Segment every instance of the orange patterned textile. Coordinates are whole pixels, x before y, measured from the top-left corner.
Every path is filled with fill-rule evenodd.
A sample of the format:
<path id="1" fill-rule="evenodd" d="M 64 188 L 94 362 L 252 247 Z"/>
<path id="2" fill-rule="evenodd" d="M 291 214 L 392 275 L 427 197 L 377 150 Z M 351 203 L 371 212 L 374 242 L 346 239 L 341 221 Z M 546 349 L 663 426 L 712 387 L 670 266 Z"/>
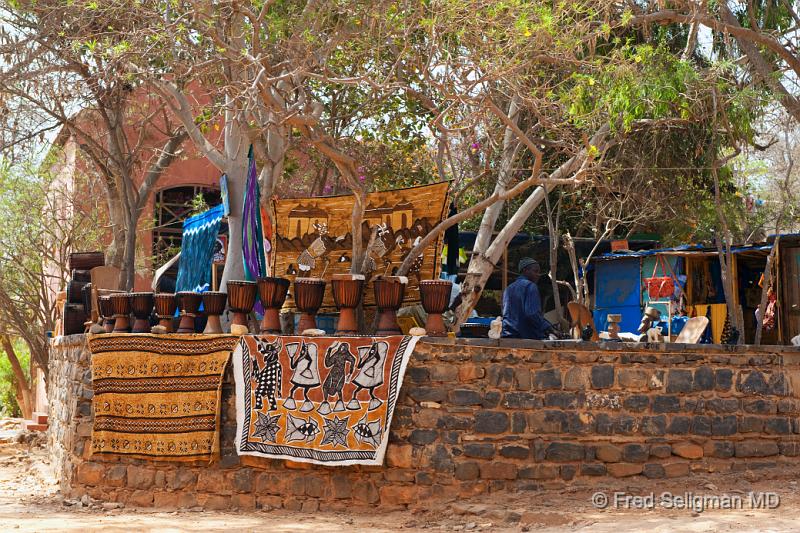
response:
<path id="1" fill-rule="evenodd" d="M 320 277 L 330 282 L 332 274 L 349 274 L 352 264 L 352 214 L 354 195 L 292 199 L 282 199 L 274 202 L 276 226 L 271 258 L 273 276 L 285 277 L 293 281 L 298 275 L 304 277 Z M 364 306 L 374 306 L 373 288 L 370 280 L 379 275 L 392 275 L 417 239 L 425 236 L 445 217 L 449 184 L 445 182 L 435 184 L 368 194 L 362 227 L 362 239 L 366 250 L 374 227 L 380 229 L 364 271 L 367 282 L 364 291 Z M 418 280 L 438 278 L 443 240 L 442 236 L 423 252 L 421 259 L 410 272 L 404 298 L 406 304 L 420 302 Z M 326 290 L 321 311 L 335 311 L 335 304 L 330 290 Z M 293 290 L 283 308 L 294 309 Z"/>
<path id="2" fill-rule="evenodd" d="M 194 335 L 109 334 L 89 337 L 89 346 L 92 353 L 93 405 L 95 414 L 92 438 L 92 453 L 100 455 L 113 455 L 155 460 L 210 462 L 219 456 L 220 397 L 223 375 L 231 352 L 240 337 L 229 335 Z"/>
<path id="3" fill-rule="evenodd" d="M 234 375 L 236 384 L 237 448 L 239 455 L 249 455 L 326 465 L 381 465 L 388 441 L 388 434 L 407 363 L 418 338 L 405 336 L 362 337 L 244 336 L 234 351 Z"/>

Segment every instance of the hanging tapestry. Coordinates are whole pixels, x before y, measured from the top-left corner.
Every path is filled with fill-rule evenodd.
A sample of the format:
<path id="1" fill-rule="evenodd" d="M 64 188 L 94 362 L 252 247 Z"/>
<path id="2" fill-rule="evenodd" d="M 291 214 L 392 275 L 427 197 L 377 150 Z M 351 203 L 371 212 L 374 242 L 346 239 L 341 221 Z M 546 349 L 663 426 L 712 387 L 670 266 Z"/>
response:
<path id="1" fill-rule="evenodd" d="M 194 335 L 108 334 L 89 337 L 89 347 L 92 353 L 93 408 L 95 413 L 92 440 L 92 454 L 123 456 L 154 460 L 199 461 L 209 462 L 219 456 L 220 398 L 223 375 L 231 352 L 238 340 L 236 335 Z"/>
<path id="2" fill-rule="evenodd" d="M 243 336 L 234 352 L 234 375 L 236 384 L 237 448 L 239 455 L 250 455 L 327 465 L 382 465 L 388 439 L 388 434 L 407 363 L 418 338 L 405 336 L 362 337 Z"/>
<path id="3" fill-rule="evenodd" d="M 243 250 L 243 258 L 246 280 L 253 281 L 266 275 L 262 224 L 260 210 L 260 192 L 258 183 L 256 167 L 252 145 L 248 155 L 248 172 L 243 204 L 242 236 Z"/>
<path id="4" fill-rule="evenodd" d="M 212 259 L 220 225 L 223 218 L 224 206 L 221 204 L 205 212 L 189 218 L 184 221 L 181 245 L 181 252 L 176 285 L 176 291 L 199 291 L 211 283 L 211 273 Z"/>
<path id="5" fill-rule="evenodd" d="M 354 195 L 278 200 L 273 203 L 276 223 L 272 257 L 274 276 L 286 277 L 293 281 L 298 274 L 305 277 L 321 277 L 329 281 L 332 274 L 350 273 L 352 249 L 351 221 Z M 375 227 L 378 231 L 369 250 L 364 273 L 368 283 L 364 290 L 364 306 L 374 306 L 374 294 L 370 279 L 378 275 L 393 274 L 416 242 L 430 232 L 444 217 L 447 211 L 448 182 L 368 194 L 362 229 L 363 246 L 367 249 Z M 439 279 L 442 239 L 441 235 L 433 245 L 425 250 L 410 272 L 404 299 L 405 304 L 420 302 L 418 284 L 421 279 Z M 335 306 L 331 292 L 326 290 L 322 311 L 334 311 Z M 291 293 L 284 307 L 292 310 L 295 306 Z"/>

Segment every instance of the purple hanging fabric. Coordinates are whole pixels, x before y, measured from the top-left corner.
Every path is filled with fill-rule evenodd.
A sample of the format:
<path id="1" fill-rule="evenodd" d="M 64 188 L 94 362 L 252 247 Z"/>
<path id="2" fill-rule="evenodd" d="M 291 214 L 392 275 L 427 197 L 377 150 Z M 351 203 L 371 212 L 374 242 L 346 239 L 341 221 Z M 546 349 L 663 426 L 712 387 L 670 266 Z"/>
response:
<path id="1" fill-rule="evenodd" d="M 256 167 L 252 145 L 248 155 L 249 162 L 247 179 L 244 198 L 242 221 L 243 260 L 246 280 L 251 281 L 256 281 L 258 277 L 266 276 L 266 268 L 263 247 L 263 232 L 260 213 L 260 192 L 258 184 Z M 256 313 L 263 314 L 263 307 L 259 301 L 255 307 Z"/>

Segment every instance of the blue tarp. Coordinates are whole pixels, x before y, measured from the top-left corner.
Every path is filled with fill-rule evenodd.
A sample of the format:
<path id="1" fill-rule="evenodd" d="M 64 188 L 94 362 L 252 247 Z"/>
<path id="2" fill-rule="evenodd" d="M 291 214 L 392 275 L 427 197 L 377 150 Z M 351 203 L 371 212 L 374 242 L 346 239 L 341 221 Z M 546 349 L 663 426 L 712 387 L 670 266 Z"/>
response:
<path id="1" fill-rule="evenodd" d="M 626 257 L 613 262 L 605 261 L 594 264 L 596 278 L 594 318 L 596 326 L 602 331 L 607 330 L 608 323 L 607 314 L 622 314 L 621 331 L 626 332 L 637 331 L 641 317 L 641 263 L 638 257 Z"/>

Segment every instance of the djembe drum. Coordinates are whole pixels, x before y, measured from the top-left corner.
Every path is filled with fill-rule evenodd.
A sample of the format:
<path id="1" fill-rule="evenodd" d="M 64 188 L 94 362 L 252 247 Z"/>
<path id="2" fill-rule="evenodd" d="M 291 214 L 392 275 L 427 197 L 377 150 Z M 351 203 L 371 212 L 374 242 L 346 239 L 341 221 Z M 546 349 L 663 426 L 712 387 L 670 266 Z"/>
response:
<path id="1" fill-rule="evenodd" d="M 276 277 L 260 277 L 257 282 L 260 299 L 265 310 L 263 319 L 260 326 L 260 334 L 281 334 L 280 314 L 280 310 L 285 301 L 290 283 L 288 279 Z"/>
<path id="2" fill-rule="evenodd" d="M 207 322 L 203 333 L 208 334 L 218 334 L 223 332 L 220 319 L 220 315 L 224 312 L 227 300 L 227 294 L 223 292 L 204 292 L 202 296 L 204 311 L 207 317 Z"/>
<path id="3" fill-rule="evenodd" d="M 176 333 L 195 333 L 195 320 L 199 313 L 198 311 L 202 300 L 202 293 L 187 291 L 177 292 L 178 303 L 181 310 L 181 319 Z"/>
<path id="4" fill-rule="evenodd" d="M 227 281 L 228 306 L 233 313 L 232 325 L 248 326 L 248 316 L 252 310 L 254 305 L 257 292 L 257 286 L 255 282 L 237 280 Z"/>
<path id="5" fill-rule="evenodd" d="M 174 331 L 173 320 L 177 308 L 176 295 L 173 293 L 159 293 L 154 295 L 155 309 L 157 318 L 159 319 L 159 325 L 165 328 L 167 333 L 171 333 Z"/>
<path id="6" fill-rule="evenodd" d="M 130 328 L 131 296 L 129 293 L 112 294 L 110 297 L 113 315 L 115 320 L 113 330 L 114 333 L 130 333 Z"/>
<path id="7" fill-rule="evenodd" d="M 355 311 L 361 300 L 365 281 L 364 276 L 349 274 L 333 274 L 331 282 L 332 292 L 335 304 L 339 312 L 339 318 L 336 333 L 338 335 L 350 335 L 358 333 L 358 326 Z"/>
<path id="8" fill-rule="evenodd" d="M 447 328 L 442 317 L 442 313 L 446 311 L 449 303 L 452 289 L 452 282 L 444 280 L 424 280 L 419 283 L 422 305 L 428 316 L 426 320 L 425 327 L 427 335 L 432 336 L 447 336 Z"/>
<path id="9" fill-rule="evenodd" d="M 404 296 L 407 279 L 399 276 L 378 277 L 374 282 L 374 292 L 376 305 L 379 313 L 379 319 L 376 333 L 380 335 L 390 335 L 402 333 L 397 321 L 397 311 L 402 304 Z"/>
<path id="10" fill-rule="evenodd" d="M 113 316 L 114 315 L 112 302 L 110 296 L 101 296 L 98 298 L 99 312 L 102 318 L 102 324 L 106 333 L 112 333 L 114 329 L 114 324 L 115 322 Z"/>
<path id="11" fill-rule="evenodd" d="M 131 294 L 131 306 L 135 319 L 132 330 L 133 333 L 150 333 L 150 317 L 152 313 L 154 301 L 154 296 L 152 292 L 135 292 Z"/>
<path id="12" fill-rule="evenodd" d="M 303 331 L 310 329 L 317 329 L 316 318 L 316 314 L 322 304 L 325 288 L 325 280 L 318 278 L 296 278 L 294 282 L 294 297 L 297 308 L 301 313 L 301 317 L 298 324 L 297 333 L 302 334 Z"/>

